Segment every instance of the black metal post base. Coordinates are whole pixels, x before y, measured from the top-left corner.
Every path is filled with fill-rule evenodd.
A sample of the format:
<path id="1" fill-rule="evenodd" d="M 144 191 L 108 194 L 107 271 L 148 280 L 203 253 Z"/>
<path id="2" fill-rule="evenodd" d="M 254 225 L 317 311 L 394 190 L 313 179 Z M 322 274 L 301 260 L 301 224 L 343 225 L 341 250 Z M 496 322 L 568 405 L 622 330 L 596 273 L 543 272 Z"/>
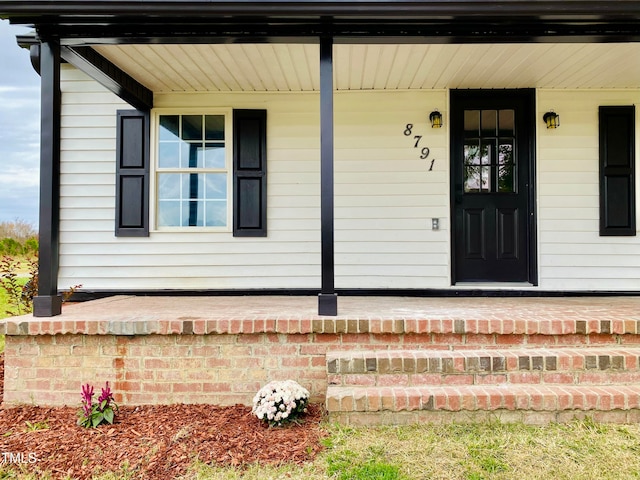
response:
<path id="1" fill-rule="evenodd" d="M 62 314 L 61 313 L 62 303 L 62 298 L 59 294 L 54 296 L 36 296 L 33 300 L 33 317 L 50 317 Z"/>
<path id="2" fill-rule="evenodd" d="M 337 294 L 326 294 L 320 293 L 318 297 L 319 303 L 318 314 L 325 316 L 337 316 Z"/>

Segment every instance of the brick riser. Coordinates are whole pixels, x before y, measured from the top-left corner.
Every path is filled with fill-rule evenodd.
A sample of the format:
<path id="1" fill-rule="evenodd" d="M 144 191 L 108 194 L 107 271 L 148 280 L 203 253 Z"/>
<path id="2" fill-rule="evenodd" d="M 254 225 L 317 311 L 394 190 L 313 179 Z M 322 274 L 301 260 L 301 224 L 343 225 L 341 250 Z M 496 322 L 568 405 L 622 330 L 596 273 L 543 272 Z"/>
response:
<path id="1" fill-rule="evenodd" d="M 588 385 L 640 383 L 640 351 L 629 348 L 624 349 L 591 347 L 579 349 L 536 349 L 436 351 L 428 350 L 370 351 L 327 354 L 328 384 L 350 386 L 384 386 L 465 385 L 517 384 L 584 384 Z"/>
<path id="2" fill-rule="evenodd" d="M 332 386 L 328 388 L 326 405 L 331 419 L 345 424 L 364 425 L 403 424 L 429 422 L 438 423 L 480 421 L 524 422 L 534 424 L 569 421 L 589 416 L 597 421 L 616 423 L 636 423 L 640 421 L 640 386 L 610 386 L 606 387 L 513 385 L 508 387 L 502 386 L 468 386 L 372 388 L 361 387 L 353 388 Z"/>
<path id="3" fill-rule="evenodd" d="M 640 408 L 640 386 L 626 385 L 601 387 L 597 386 L 549 385 L 489 385 L 485 386 L 398 387 L 379 388 L 341 387 L 329 387 L 327 407 L 330 412 L 362 412 L 432 410 L 452 411 L 497 410 L 501 409 L 510 410 L 556 411 L 567 410 L 627 410 Z"/>
<path id="4" fill-rule="evenodd" d="M 640 415 L 640 348 L 617 346 L 575 348 L 532 348 L 448 350 L 405 350 L 333 352 L 327 354 L 328 387 L 326 404 L 328 412 L 336 420 L 348 423 L 380 424 L 425 421 L 468 421 L 471 413 L 475 419 L 497 413 L 502 420 L 538 423 L 570 419 L 592 413 L 601 420 L 618 422 L 635 421 Z"/>

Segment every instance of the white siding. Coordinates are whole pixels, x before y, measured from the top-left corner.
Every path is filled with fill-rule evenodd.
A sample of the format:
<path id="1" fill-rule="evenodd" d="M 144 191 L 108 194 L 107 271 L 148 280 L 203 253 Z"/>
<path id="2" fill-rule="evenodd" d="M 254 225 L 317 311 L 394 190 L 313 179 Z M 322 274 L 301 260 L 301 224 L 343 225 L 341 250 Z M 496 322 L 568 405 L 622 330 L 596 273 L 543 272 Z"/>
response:
<path id="1" fill-rule="evenodd" d="M 234 238 L 230 232 L 165 232 L 152 230 L 149 238 L 118 238 L 114 236 L 115 111 L 128 106 L 71 67 L 63 68 L 63 100 L 60 288 L 82 283 L 84 289 L 134 289 L 315 288 L 320 287 L 320 211 L 319 98 L 317 93 L 209 94 L 178 94 L 156 95 L 155 107 L 267 108 L 268 112 L 268 238 Z M 434 130 L 427 126 L 428 112 L 437 107 L 446 114 L 446 91 L 410 92 L 350 92 L 337 94 L 335 103 L 336 235 L 336 262 L 337 286 L 354 288 L 395 287 L 436 287 L 448 284 L 448 173 L 446 129 Z M 420 161 L 414 138 L 403 134 L 407 123 L 413 123 L 415 135 L 424 135 L 421 145 L 431 148 L 429 159 Z M 441 218 L 441 231 L 431 231 L 431 217 Z M 428 171 L 431 159 L 435 159 L 432 171 Z"/>
<path id="2" fill-rule="evenodd" d="M 114 237 L 115 153 L 115 111 L 130 107 L 76 70 L 64 65 L 63 73 L 60 288 L 82 283 L 84 289 L 184 289 L 320 288 L 320 203 L 319 98 L 317 93 L 179 93 L 156 95 L 156 107 L 265 108 L 268 112 L 268 238 L 234 238 L 230 232 L 152 231 L 148 238 L 118 238 Z M 444 90 L 371 91 L 341 91 L 335 94 L 335 222 L 336 284 L 337 288 L 450 288 L 450 265 L 448 92 Z M 547 290 L 640 290 L 640 240 L 636 237 L 599 237 L 598 130 L 598 105 L 632 105 L 640 96 L 638 90 L 543 90 L 537 92 L 537 233 L 539 288 Z M 545 130 L 540 117 L 551 108 L 561 115 L 562 126 L 556 130 Z M 445 127 L 438 130 L 428 126 L 428 113 L 437 107 L 443 113 Z M 414 134 L 423 136 L 419 147 L 430 147 L 430 157 L 420 160 L 420 148 L 414 148 Z M 440 219 L 440 230 L 431 230 L 431 218 Z M 408 123 L 414 124 L 410 136 L 403 133 Z"/>
<path id="3" fill-rule="evenodd" d="M 639 237 L 599 237 L 599 162 L 598 107 L 610 105 L 633 105 L 640 99 L 640 90 L 539 90 L 538 95 L 538 159 L 537 163 L 539 271 L 541 288 L 552 290 L 640 290 L 640 241 Z M 547 130 L 541 122 L 543 113 L 552 108 L 561 115 L 561 127 L 555 130 Z M 638 137 L 640 122 L 636 119 L 636 149 L 639 143 Z M 640 158 L 636 152 L 636 162 Z"/>
<path id="4" fill-rule="evenodd" d="M 446 120 L 447 92 L 443 90 L 396 92 L 338 92 L 335 99 L 335 163 L 336 177 L 335 194 L 336 286 L 340 288 L 438 288 L 450 284 L 449 257 L 448 141 L 446 129 L 432 129 L 428 121 L 429 112 L 438 107 Z M 431 230 L 431 218 L 440 218 L 440 231 Z M 431 150 L 427 159 L 420 159 L 421 147 L 427 147 Z M 414 148 L 414 135 L 423 135 L 418 148 Z M 412 134 L 403 135 L 408 123 L 413 124 Z M 433 169 L 429 171 L 433 159 Z"/>
<path id="5" fill-rule="evenodd" d="M 319 232 L 319 203 L 318 104 L 317 95 L 298 94 L 295 98 L 269 95 L 171 95 L 156 97 L 157 107 L 203 107 L 264 108 L 268 110 L 269 185 L 268 238 L 234 238 L 231 232 L 170 232 L 152 231 L 148 238 L 118 238 L 114 237 L 115 153 L 115 111 L 128 106 L 77 71 L 66 67 L 63 71 L 63 138 L 62 159 L 60 288 L 82 283 L 84 289 L 183 289 L 270 288 L 315 288 L 319 286 L 320 259 Z M 97 109 L 86 108 L 87 104 L 98 100 Z"/>

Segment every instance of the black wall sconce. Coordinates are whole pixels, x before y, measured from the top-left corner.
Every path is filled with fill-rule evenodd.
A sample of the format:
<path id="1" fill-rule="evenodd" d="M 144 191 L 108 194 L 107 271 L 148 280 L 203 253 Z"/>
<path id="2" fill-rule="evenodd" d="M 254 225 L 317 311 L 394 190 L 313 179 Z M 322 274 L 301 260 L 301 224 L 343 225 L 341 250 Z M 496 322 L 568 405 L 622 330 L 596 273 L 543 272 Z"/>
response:
<path id="1" fill-rule="evenodd" d="M 443 122 L 442 115 L 438 110 L 435 110 L 430 113 L 429 118 L 432 128 L 440 128 L 443 126 Z"/>
<path id="2" fill-rule="evenodd" d="M 558 114 L 557 114 L 553 111 L 547 111 L 543 116 L 543 121 L 546 123 L 547 129 L 555 129 L 559 127 L 560 125 L 560 118 Z"/>

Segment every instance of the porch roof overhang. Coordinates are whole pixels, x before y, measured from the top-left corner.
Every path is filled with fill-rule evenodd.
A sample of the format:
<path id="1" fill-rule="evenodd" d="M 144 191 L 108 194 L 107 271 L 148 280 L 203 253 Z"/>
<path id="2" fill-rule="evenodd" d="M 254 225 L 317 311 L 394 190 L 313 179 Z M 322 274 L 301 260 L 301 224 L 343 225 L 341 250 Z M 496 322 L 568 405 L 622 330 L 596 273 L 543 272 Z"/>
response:
<path id="1" fill-rule="evenodd" d="M 224 16 L 228 18 L 253 16 L 293 18 L 379 19 L 400 18 L 445 19 L 462 19 L 484 17 L 509 19 L 526 17 L 549 20 L 567 19 L 576 20 L 628 19 L 640 17 L 640 6 L 636 0 L 612 0 L 605 2 L 598 0 L 441 0 L 422 1 L 418 0 L 285 0 L 241 0 L 223 1 L 201 0 L 139 0 L 133 1 L 117 0 L 2 0 L 2 11 L 5 15 L 55 20 L 65 20 L 81 18 L 109 20 L 128 17 L 141 18 L 146 17 L 151 18 L 174 17 L 177 13 L 186 18 L 190 16 L 201 18 Z"/>
<path id="2" fill-rule="evenodd" d="M 335 46 L 335 87 L 340 90 L 366 89 L 447 88 L 638 88 L 640 69 L 623 59 L 640 57 L 640 2 L 633 0 L 567 0 L 511 0 L 353 1 L 341 0 L 315 1 L 107 0 L 0 0 L 0 15 L 14 23 L 35 25 L 38 41 L 54 40 L 62 46 L 61 56 L 137 107 L 151 106 L 153 93 L 200 91 L 315 91 L 319 90 L 318 49 L 304 48 L 304 44 L 318 43 L 321 37 L 331 37 Z M 393 65 L 394 78 L 383 78 L 375 65 Z M 265 63 L 264 58 L 282 59 L 284 66 L 278 61 Z M 591 59 L 588 63 L 577 64 L 576 58 Z M 183 74 L 171 67 L 180 64 Z M 213 56 L 216 68 L 208 64 Z"/>
<path id="3" fill-rule="evenodd" d="M 278 71 L 278 62 L 265 65 L 265 73 L 250 67 L 266 51 L 258 44 L 301 44 L 318 43 L 320 37 L 332 37 L 334 45 L 348 44 L 381 45 L 374 51 L 356 46 L 336 51 L 336 89 L 423 88 L 502 88 L 535 87 L 621 88 L 638 87 L 638 73 L 619 58 L 634 58 L 636 51 L 631 47 L 616 50 L 615 56 L 596 46 L 587 49 L 579 44 L 640 42 L 640 2 L 633 0 L 499 0 L 495 1 L 473 0 L 360 0 L 296 1 L 292 0 L 234 1 L 191 0 L 0 0 L 0 16 L 14 23 L 35 25 L 39 40 L 54 40 L 62 46 L 63 59 L 72 63 L 136 106 L 150 106 L 152 93 L 179 91 L 303 91 L 319 89 L 317 49 L 294 52 L 277 45 L 269 55 L 305 65 L 312 78 L 291 83 L 297 76 L 291 68 Z M 391 81 L 366 78 L 372 62 L 388 63 L 395 51 L 383 45 L 423 44 L 433 47 L 401 51 L 399 57 L 419 62 L 423 71 L 428 68 L 443 71 L 446 65 L 430 63 L 445 58 L 452 60 L 437 80 L 394 62 L 395 71 L 405 71 L 405 77 Z M 540 43 L 572 43 L 569 47 L 553 49 L 554 67 L 539 59 L 546 49 L 534 47 L 519 50 L 521 55 L 508 57 L 502 48 L 495 49 L 495 58 L 484 48 L 435 48 L 439 45 L 536 44 Z M 226 81 L 210 68 L 199 68 L 198 59 L 206 58 L 206 52 L 220 58 L 239 56 L 243 60 L 232 65 L 219 61 L 224 73 L 245 64 Z M 597 59 L 591 66 L 580 66 L 580 81 L 575 81 L 575 72 L 560 73 L 575 57 Z M 482 75 L 473 69 L 452 79 L 451 63 L 457 64 L 463 72 L 465 58 L 486 74 Z M 184 66 L 185 73 L 200 72 L 200 78 L 170 78 L 176 61 Z M 525 61 L 528 74 L 515 78 L 511 64 Z M 499 76 L 500 84 L 488 84 L 486 71 L 509 72 Z M 472 60 L 483 56 L 493 63 L 488 67 Z M 241 49 L 230 44 L 251 44 L 255 46 Z M 204 51 L 199 45 L 211 46 L 215 52 Z M 363 78 L 361 85 L 345 80 Z M 365 62 L 352 62 L 348 59 L 363 57 Z M 194 45 L 186 53 L 182 45 Z M 504 66 L 496 60 L 508 59 Z"/>
<path id="4" fill-rule="evenodd" d="M 59 38 L 63 44 L 148 43 L 207 43 L 244 41 L 257 42 L 317 42 L 318 36 L 331 35 L 336 43 L 401 43 L 418 39 L 426 43 L 450 43 L 594 41 L 640 41 L 640 3 L 634 0 L 611 0 L 607 2 L 596 0 L 501 0 L 495 1 L 473 0 L 391 1 L 377 0 L 355 1 L 339 0 L 317 1 L 246 1 L 177 0 L 169 1 L 147 0 L 130 1 L 116 0 L 0 0 L 0 16 L 14 23 L 35 25 L 41 36 Z"/>

